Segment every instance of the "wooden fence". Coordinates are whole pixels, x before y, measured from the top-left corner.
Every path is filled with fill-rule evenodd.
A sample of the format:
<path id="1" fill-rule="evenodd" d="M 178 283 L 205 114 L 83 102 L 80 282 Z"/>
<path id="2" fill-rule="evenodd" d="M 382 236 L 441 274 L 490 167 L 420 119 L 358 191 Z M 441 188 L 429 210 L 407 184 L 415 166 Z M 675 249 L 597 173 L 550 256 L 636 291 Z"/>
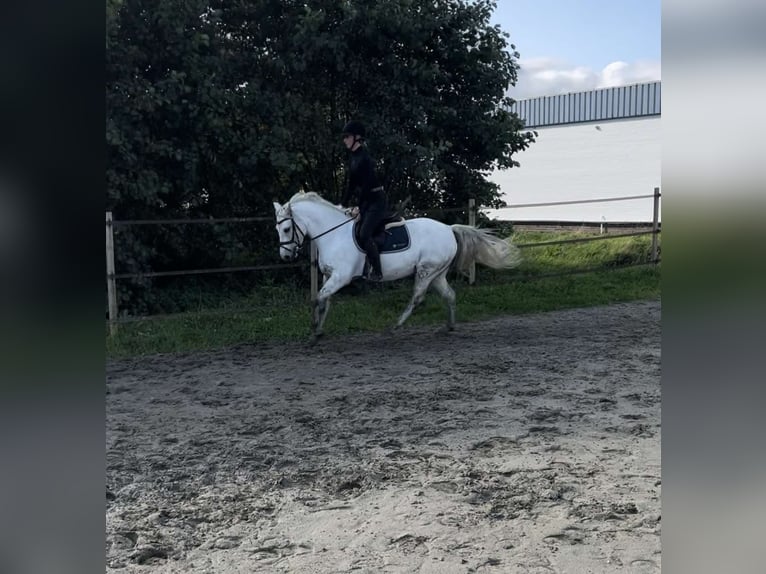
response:
<path id="1" fill-rule="evenodd" d="M 106 272 L 108 307 L 108 324 L 110 336 L 117 333 L 118 324 L 164 317 L 168 315 L 155 315 L 136 317 L 119 317 L 117 281 L 127 279 L 179 276 L 266 270 L 305 267 L 307 263 L 286 263 L 230 267 L 168 271 L 151 271 L 132 273 L 115 273 L 115 253 L 114 228 L 121 226 L 211 224 L 273 221 L 273 217 L 269 216 L 193 219 L 127 220 L 115 221 L 111 212 L 106 212 Z M 653 214 L 651 230 L 554 241 L 549 241 L 516 245 L 521 249 L 549 245 L 588 242 L 623 237 L 652 234 L 651 259 L 649 263 L 654 264 L 659 262 L 658 251 L 660 189 L 656 187 L 653 194 L 608 198 L 542 203 L 509 205 L 508 208 L 521 208 L 631 200 L 653 198 Z M 470 199 L 467 207 L 426 210 L 418 213 L 419 217 L 452 212 L 467 212 L 469 225 L 476 225 L 477 210 L 474 199 Z M 316 245 L 311 241 L 309 267 L 310 271 L 311 299 L 315 300 L 319 287 L 319 278 Z M 474 264 L 470 270 L 468 282 L 474 285 L 476 276 Z M 210 314 L 221 314 L 221 310 Z M 197 311 L 198 316 L 206 313 Z M 586 272 L 591 270 L 580 270 L 579 272 Z"/>

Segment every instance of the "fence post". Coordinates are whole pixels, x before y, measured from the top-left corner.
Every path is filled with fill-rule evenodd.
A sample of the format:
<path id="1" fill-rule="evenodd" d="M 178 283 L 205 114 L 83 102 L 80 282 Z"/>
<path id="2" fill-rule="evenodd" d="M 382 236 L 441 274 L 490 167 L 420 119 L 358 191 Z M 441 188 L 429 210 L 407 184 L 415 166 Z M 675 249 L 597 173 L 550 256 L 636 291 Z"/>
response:
<path id="1" fill-rule="evenodd" d="M 316 302 L 318 293 L 318 254 L 315 241 L 311 240 L 310 259 L 310 271 L 311 293 L 311 301 L 312 305 Z"/>
<path id="2" fill-rule="evenodd" d="M 475 199 L 470 197 L 468 205 L 468 223 L 471 227 L 476 225 L 476 218 Z M 469 284 L 472 285 L 475 283 L 476 273 L 476 269 L 475 262 L 471 262 L 469 270 Z"/>
<path id="3" fill-rule="evenodd" d="M 653 221 L 653 227 L 651 253 L 652 263 L 658 263 L 658 244 L 659 222 L 659 210 L 660 188 L 655 186 L 654 191 Z"/>
<path id="4" fill-rule="evenodd" d="M 108 305 L 109 327 L 109 332 L 110 336 L 114 336 L 117 332 L 117 325 L 116 321 L 118 313 L 115 272 L 114 254 L 113 216 L 111 211 L 107 211 L 105 220 L 106 226 L 106 255 L 107 287 Z"/>

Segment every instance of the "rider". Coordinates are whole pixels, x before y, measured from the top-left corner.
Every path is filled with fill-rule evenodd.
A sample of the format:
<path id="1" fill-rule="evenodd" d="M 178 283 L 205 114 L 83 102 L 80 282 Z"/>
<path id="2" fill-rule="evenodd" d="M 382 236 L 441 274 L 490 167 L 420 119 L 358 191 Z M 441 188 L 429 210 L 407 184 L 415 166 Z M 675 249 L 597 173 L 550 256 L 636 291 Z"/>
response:
<path id="1" fill-rule="evenodd" d="M 350 199 L 355 198 L 357 203 L 360 216 L 360 224 L 359 239 L 361 247 L 365 250 L 371 269 L 368 279 L 372 281 L 382 281 L 382 276 L 380 258 L 378 247 L 373 238 L 374 231 L 388 214 L 388 203 L 384 189 L 377 178 L 375 172 L 375 164 L 364 145 L 365 129 L 361 123 L 356 121 L 349 121 L 343 129 L 343 140 L 346 147 L 350 152 L 348 186 L 342 197 L 341 205 L 347 206 Z"/>

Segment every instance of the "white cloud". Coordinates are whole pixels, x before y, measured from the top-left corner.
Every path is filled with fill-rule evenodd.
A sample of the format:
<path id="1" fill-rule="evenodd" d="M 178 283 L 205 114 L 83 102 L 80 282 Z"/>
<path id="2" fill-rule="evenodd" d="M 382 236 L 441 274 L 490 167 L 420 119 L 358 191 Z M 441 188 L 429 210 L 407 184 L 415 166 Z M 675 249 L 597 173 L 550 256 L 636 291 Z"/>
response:
<path id="1" fill-rule="evenodd" d="M 620 61 L 612 62 L 599 71 L 581 66 L 574 66 L 566 62 L 549 58 L 519 59 L 520 68 L 516 85 L 509 90 L 509 95 L 517 100 L 541 96 L 555 95 L 607 87 L 612 87 L 661 80 L 661 65 L 659 61 L 638 61 L 630 63 Z"/>
<path id="2" fill-rule="evenodd" d="M 659 62 L 653 61 L 639 61 L 631 64 L 621 61 L 616 61 L 605 66 L 600 75 L 600 81 L 596 87 L 598 88 L 622 86 L 631 84 L 654 81 L 661 79 L 661 66 Z"/>

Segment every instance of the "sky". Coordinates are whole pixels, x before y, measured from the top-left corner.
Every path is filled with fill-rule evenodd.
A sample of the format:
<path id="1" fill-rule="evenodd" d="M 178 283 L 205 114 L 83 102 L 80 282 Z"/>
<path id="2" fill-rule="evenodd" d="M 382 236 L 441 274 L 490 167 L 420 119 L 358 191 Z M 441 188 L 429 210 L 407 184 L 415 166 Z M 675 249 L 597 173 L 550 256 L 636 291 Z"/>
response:
<path id="1" fill-rule="evenodd" d="M 661 0 L 497 0 L 497 7 L 492 18 L 492 25 L 497 24 L 510 35 L 509 40 L 520 54 L 518 80 L 509 90 L 509 95 L 517 100 L 534 97 L 661 80 Z"/>

